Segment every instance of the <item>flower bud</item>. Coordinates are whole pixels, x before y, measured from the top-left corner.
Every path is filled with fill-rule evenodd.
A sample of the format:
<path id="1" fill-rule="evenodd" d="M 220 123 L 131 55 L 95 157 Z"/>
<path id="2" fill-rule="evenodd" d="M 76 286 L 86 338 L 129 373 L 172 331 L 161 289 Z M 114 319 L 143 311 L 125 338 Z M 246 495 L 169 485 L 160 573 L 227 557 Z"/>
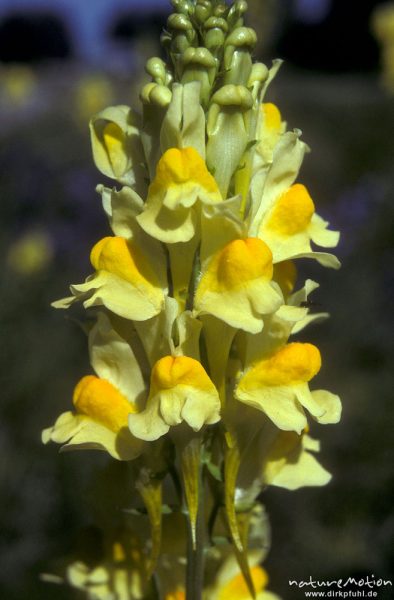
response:
<path id="1" fill-rule="evenodd" d="M 202 24 L 211 16 L 212 12 L 212 6 L 210 0 L 198 0 L 196 5 L 194 14 L 196 20 L 198 24 Z"/>
<path id="2" fill-rule="evenodd" d="M 247 122 L 247 114 L 253 105 L 253 98 L 249 90 L 245 86 L 225 85 L 216 92 L 212 98 L 211 106 L 208 114 L 207 127 L 208 138 L 207 151 L 207 163 L 209 168 L 213 170 L 223 197 L 226 198 L 233 175 L 239 165 L 249 140 L 249 130 Z"/>
<path id="3" fill-rule="evenodd" d="M 155 105 L 164 108 L 170 103 L 172 95 L 171 91 L 165 86 L 152 82 L 145 85 L 142 90 L 140 96 L 142 103 L 146 105 Z"/>
<path id="4" fill-rule="evenodd" d="M 209 49 L 214 56 L 217 57 L 222 54 L 226 34 L 228 30 L 228 26 L 226 21 L 222 18 L 216 17 L 211 17 L 207 19 L 204 25 L 205 32 L 203 33 L 204 43 L 207 49 Z"/>
<path id="5" fill-rule="evenodd" d="M 225 4 L 219 4 L 214 8 L 213 15 L 217 17 L 221 17 L 225 18 L 228 8 Z"/>
<path id="6" fill-rule="evenodd" d="M 252 87 L 256 82 L 261 83 L 265 82 L 269 74 L 269 71 L 265 64 L 261 63 L 253 63 L 249 79 L 247 83 L 247 87 Z"/>
<path id="7" fill-rule="evenodd" d="M 171 3 L 174 8 L 176 12 L 176 13 L 186 15 L 186 16 L 191 15 L 194 13 L 194 7 L 192 3 L 187 0 L 171 0 Z"/>
<path id="8" fill-rule="evenodd" d="M 243 26 L 243 14 L 247 11 L 248 7 L 246 0 L 237 0 L 231 7 L 228 14 L 227 21 L 231 29 L 235 29 L 235 28 Z"/>
<path id="9" fill-rule="evenodd" d="M 121 105 L 113 107 L 109 107 L 94 116 L 90 122 L 90 131 L 93 155 L 96 166 L 105 175 L 127 185 L 133 185 L 142 172 L 140 167 L 143 163 L 143 153 L 140 136 L 138 117 L 129 107 Z"/>
<path id="10" fill-rule="evenodd" d="M 181 54 L 190 46 L 195 46 L 198 40 L 197 35 L 190 20 L 186 15 L 173 13 L 169 17 L 167 21 L 167 25 L 172 34 L 171 49 L 174 54 Z"/>
<path id="11" fill-rule="evenodd" d="M 251 53 L 256 45 L 257 39 L 256 33 L 253 29 L 245 27 L 238 27 L 228 36 L 225 43 L 224 58 L 224 69 L 225 67 L 224 83 L 228 84 L 232 83 L 246 85 L 248 81 L 252 68 L 252 62 Z"/>
<path id="12" fill-rule="evenodd" d="M 145 68 L 146 72 L 150 75 L 155 83 L 162 85 L 167 85 L 171 83 L 172 77 L 167 68 L 166 64 L 161 58 L 157 57 L 151 57 L 146 63 Z"/>
<path id="13" fill-rule="evenodd" d="M 237 106 L 242 109 L 246 110 L 251 108 L 253 104 L 253 100 L 251 95 L 249 91 L 246 87 L 239 85 L 225 85 L 216 92 L 212 98 L 212 103 L 216 103 L 223 107 L 232 106 Z"/>
<path id="14" fill-rule="evenodd" d="M 158 162 L 161 152 L 159 140 L 160 136 L 160 131 L 165 114 L 172 97 L 172 92 L 165 86 L 151 82 L 144 86 L 140 95 L 140 98 L 143 104 L 143 128 L 141 134 L 141 139 L 146 159 L 150 178 L 154 177 L 157 162 Z"/>
<path id="15" fill-rule="evenodd" d="M 201 85 L 200 92 L 200 99 L 203 106 L 207 106 L 210 97 L 211 89 L 214 83 L 217 63 L 211 53 L 207 49 L 202 47 L 198 48 L 193 48 L 189 47 L 184 53 L 182 57 L 183 68 L 183 72 L 181 80 L 183 84 L 193 81 L 200 81 Z"/>

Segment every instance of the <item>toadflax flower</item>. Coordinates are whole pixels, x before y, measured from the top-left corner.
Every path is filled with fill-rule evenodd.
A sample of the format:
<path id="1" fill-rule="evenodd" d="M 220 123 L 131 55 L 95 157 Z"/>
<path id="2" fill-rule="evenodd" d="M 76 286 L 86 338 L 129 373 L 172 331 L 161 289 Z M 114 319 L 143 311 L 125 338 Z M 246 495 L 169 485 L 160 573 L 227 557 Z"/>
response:
<path id="1" fill-rule="evenodd" d="M 101 240 L 93 247 L 90 257 L 91 263 L 95 270 L 95 274 L 89 277 L 85 283 L 72 285 L 71 289 L 73 296 L 57 302 L 53 305 L 64 309 L 77 300 L 83 300 L 84 307 L 103 306 L 122 317 L 139 321 L 148 319 L 158 314 L 163 309 L 166 287 L 165 272 L 161 269 L 161 265 L 149 260 L 136 244 L 121 237 L 106 237 Z"/>
<path id="2" fill-rule="evenodd" d="M 171 243 L 188 241 L 195 235 L 199 222 L 199 203 L 213 204 L 221 201 L 222 197 L 215 179 L 209 172 L 203 159 L 193 147 L 186 148 L 171 148 L 164 153 L 157 166 L 155 177 L 149 188 L 145 209 L 137 218 L 140 225 L 150 235 L 162 241 Z"/>
<path id="3" fill-rule="evenodd" d="M 259 229 L 259 235 L 266 241 L 273 253 L 274 261 L 278 262 L 298 257 L 314 257 L 310 242 L 311 241 L 322 247 L 333 247 L 337 245 L 339 238 L 339 233 L 327 229 L 328 223 L 316 214 L 314 204 L 305 186 L 297 183 L 289 187 L 283 194 L 279 195 L 264 217 Z M 327 266 L 337 266 L 334 260 L 326 261 Z"/>
<path id="4" fill-rule="evenodd" d="M 217 390 L 201 364 L 195 359 L 184 356 L 166 356 L 159 360 L 152 369 L 150 391 L 145 410 L 137 414 L 129 414 L 129 427 L 131 432 L 135 437 L 149 441 L 157 439 L 167 433 L 171 426 L 179 425 L 183 420 L 195 431 L 199 431 L 204 424 L 213 424 L 219 421 L 220 402 Z"/>
<path id="5" fill-rule="evenodd" d="M 85 449 L 98 449 L 107 451 L 113 457 L 122 460 L 131 460 L 141 453 L 143 446 L 142 442 L 131 435 L 128 429 L 128 415 L 138 412 L 145 389 L 145 384 L 135 355 L 130 345 L 115 332 L 106 316 L 101 314 L 89 337 L 91 363 L 98 376 L 92 375 L 84 376 L 75 387 L 73 394 L 74 410 L 65 412 L 60 415 L 53 426 L 43 430 L 42 437 L 44 443 L 51 441 L 63 444 L 62 450 Z"/>
<path id="6" fill-rule="evenodd" d="M 282 295 L 279 289 L 272 282 L 273 271 L 272 254 L 267 245 L 261 240 L 257 238 L 235 239 L 227 244 L 214 255 L 203 273 L 198 285 L 194 301 L 195 311 L 201 314 L 210 314 L 225 322 L 233 327 L 242 329 L 251 333 L 256 333 L 263 328 L 263 322 L 262 315 L 275 312 L 283 302 Z"/>
<path id="7" fill-rule="evenodd" d="M 338 422 L 340 414 L 340 404 L 338 398 L 328 392 L 315 394 L 309 390 L 309 381 L 319 372 L 321 365 L 321 358 L 320 353 L 316 346 L 306 343 L 293 342 L 286 345 L 265 357 L 245 371 L 236 388 L 235 395 L 237 399 L 265 413 L 278 428 L 289 431 L 294 431 L 300 434 L 307 424 L 304 408 L 318 421 L 323 423 Z"/>

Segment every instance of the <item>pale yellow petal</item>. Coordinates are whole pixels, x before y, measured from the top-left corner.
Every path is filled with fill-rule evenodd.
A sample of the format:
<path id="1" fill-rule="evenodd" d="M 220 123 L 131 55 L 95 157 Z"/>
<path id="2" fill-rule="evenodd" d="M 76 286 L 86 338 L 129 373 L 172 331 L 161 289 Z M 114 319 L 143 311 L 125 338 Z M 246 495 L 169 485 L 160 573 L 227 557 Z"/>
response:
<path id="1" fill-rule="evenodd" d="M 90 129 L 93 157 L 97 168 L 107 176 L 128 185 L 136 185 L 138 193 L 144 193 L 145 186 L 146 169 L 144 165 L 144 155 L 141 141 L 138 116 L 127 106 L 121 105 L 119 106 L 109 107 L 94 116 L 90 122 Z"/>
<path id="2" fill-rule="evenodd" d="M 324 390 L 316 390 L 312 392 L 312 396 L 315 403 L 320 406 L 323 412 L 321 416 L 317 417 L 318 422 L 322 424 L 334 424 L 340 422 L 342 407 L 340 397 L 328 391 Z"/>
<path id="3" fill-rule="evenodd" d="M 42 439 L 45 444 L 51 441 L 57 443 L 64 444 L 61 449 L 64 451 L 73 450 L 88 450 L 92 449 L 105 451 L 118 460 L 132 460 L 141 453 L 142 449 L 141 441 L 134 438 L 126 428 L 123 428 L 116 434 L 105 426 L 98 422 L 92 420 L 86 416 L 80 415 L 70 412 L 62 413 L 53 426 L 43 431 L 42 435 Z"/>
<path id="4" fill-rule="evenodd" d="M 135 352 L 128 342 L 117 333 L 108 317 L 103 313 L 99 313 L 96 325 L 92 329 L 89 334 L 89 351 L 91 364 L 99 377 L 108 381 L 125 396 L 138 405 L 144 395 L 145 389 L 145 382 Z"/>
<path id="5" fill-rule="evenodd" d="M 276 473 L 270 473 L 270 468 L 266 467 L 266 482 L 269 484 L 291 490 L 295 490 L 307 486 L 324 486 L 330 481 L 331 477 L 330 473 L 323 468 L 317 461 L 314 456 L 304 450 L 302 450 L 296 460 L 290 460 L 283 465 Z"/>

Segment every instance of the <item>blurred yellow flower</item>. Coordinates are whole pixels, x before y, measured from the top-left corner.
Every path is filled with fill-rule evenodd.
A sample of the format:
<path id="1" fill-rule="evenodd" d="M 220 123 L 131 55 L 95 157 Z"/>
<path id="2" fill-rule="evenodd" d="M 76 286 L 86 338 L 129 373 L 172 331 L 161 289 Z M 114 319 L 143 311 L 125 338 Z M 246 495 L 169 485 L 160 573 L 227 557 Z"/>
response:
<path id="1" fill-rule="evenodd" d="M 46 232 L 40 231 L 32 231 L 27 233 L 15 241 L 9 248 L 7 256 L 7 262 L 11 269 L 19 274 L 28 276 L 41 272 L 46 269 L 53 259 L 54 250 L 51 238 Z"/>

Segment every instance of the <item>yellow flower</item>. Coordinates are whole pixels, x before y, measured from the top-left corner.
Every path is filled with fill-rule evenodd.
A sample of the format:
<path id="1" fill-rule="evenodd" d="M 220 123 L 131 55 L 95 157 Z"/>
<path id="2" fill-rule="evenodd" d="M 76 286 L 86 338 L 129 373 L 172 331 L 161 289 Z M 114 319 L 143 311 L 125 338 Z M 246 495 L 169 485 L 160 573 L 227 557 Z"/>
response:
<path id="1" fill-rule="evenodd" d="M 132 434 L 138 438 L 149 441 L 157 439 L 167 433 L 171 426 L 175 426 L 184 421 L 195 431 L 199 431 L 203 425 L 217 423 L 220 418 L 220 402 L 217 390 L 201 364 L 195 359 L 185 356 L 165 356 L 156 363 L 152 370 L 150 391 L 145 410 L 137 414 L 129 415 L 129 427 Z"/>
<path id="2" fill-rule="evenodd" d="M 90 333 L 90 356 L 92 365 L 100 377 L 89 375 L 82 378 L 74 389 L 73 397 L 74 411 L 61 414 L 53 426 L 43 431 L 42 438 L 45 444 L 50 441 L 65 444 L 62 449 L 96 449 L 105 450 L 115 458 L 122 460 L 130 460 L 139 455 L 142 449 L 141 441 L 134 438 L 128 430 L 128 415 L 139 411 L 139 399 L 145 390 L 145 384 L 135 355 L 129 344 L 114 331 L 107 317 L 101 314 L 97 323 Z"/>
<path id="3" fill-rule="evenodd" d="M 166 275 L 162 260 L 157 263 L 151 261 L 135 242 L 121 237 L 106 237 L 99 241 L 92 249 L 90 258 L 92 266 L 96 269 L 95 274 L 89 277 L 84 284 L 72 285 L 70 289 L 75 296 L 54 303 L 55 307 L 65 308 L 77 300 L 82 300 L 85 308 L 96 306 L 104 306 L 109 310 L 118 315 L 127 319 L 142 321 L 150 318 L 158 314 L 164 306 L 166 286 Z"/>
<path id="4" fill-rule="evenodd" d="M 75 90 L 75 101 L 78 119 L 85 124 L 92 114 L 97 113 L 109 104 L 113 99 L 114 94 L 110 80 L 104 77 L 97 75 L 90 75 L 82 78 L 78 83 Z"/>
<path id="5" fill-rule="evenodd" d="M 53 243 L 49 235 L 43 231 L 29 231 L 24 235 L 13 243 L 9 249 L 7 257 L 7 261 L 10 267 L 18 274 L 27 276 L 39 273 L 46 269 L 52 260 L 54 252 Z"/>
<path id="6" fill-rule="evenodd" d="M 3 65 L 1 73 L 2 95 L 6 98 L 7 104 L 18 107 L 26 105 L 32 98 L 37 86 L 37 77 L 35 73 L 30 67 L 14 64 L 9 66 Z"/>
<path id="7" fill-rule="evenodd" d="M 182 149 L 171 148 L 163 154 L 157 166 L 156 175 L 149 188 L 145 211 L 137 217 L 138 222 L 145 231 L 153 237 L 167 243 L 184 242 L 188 241 L 195 235 L 199 220 L 199 202 L 210 204 L 220 202 L 222 198 L 215 180 L 208 170 L 204 161 L 194 148 L 190 147 Z"/>
<path id="8" fill-rule="evenodd" d="M 338 267 L 338 261 L 329 254 L 314 252 L 311 247 L 311 241 L 322 247 L 333 247 L 337 245 L 339 238 L 339 233 L 327 229 L 328 223 L 316 215 L 314 204 L 305 186 L 297 183 L 290 186 L 285 192 L 278 196 L 263 218 L 259 230 L 259 235 L 268 245 L 272 251 L 274 263 L 300 257 L 306 257 L 315 258 L 325 266 Z"/>
<path id="9" fill-rule="evenodd" d="M 233 327 L 242 329 L 251 333 L 256 333 L 262 330 L 263 326 L 262 315 L 275 312 L 283 302 L 282 294 L 277 286 L 271 282 L 273 274 L 272 255 L 270 250 L 265 243 L 257 238 L 235 239 L 227 244 L 213 256 L 202 276 L 197 289 L 194 301 L 194 305 L 196 313 L 213 315 Z"/>
<path id="10" fill-rule="evenodd" d="M 286 345 L 252 365 L 241 378 L 235 391 L 235 395 L 237 399 L 265 413 L 279 429 L 294 431 L 300 434 L 307 424 L 303 406 L 318 420 L 325 414 L 325 408 L 315 401 L 309 389 L 308 382 L 320 371 L 321 359 L 319 350 L 311 344 L 294 342 Z"/>

